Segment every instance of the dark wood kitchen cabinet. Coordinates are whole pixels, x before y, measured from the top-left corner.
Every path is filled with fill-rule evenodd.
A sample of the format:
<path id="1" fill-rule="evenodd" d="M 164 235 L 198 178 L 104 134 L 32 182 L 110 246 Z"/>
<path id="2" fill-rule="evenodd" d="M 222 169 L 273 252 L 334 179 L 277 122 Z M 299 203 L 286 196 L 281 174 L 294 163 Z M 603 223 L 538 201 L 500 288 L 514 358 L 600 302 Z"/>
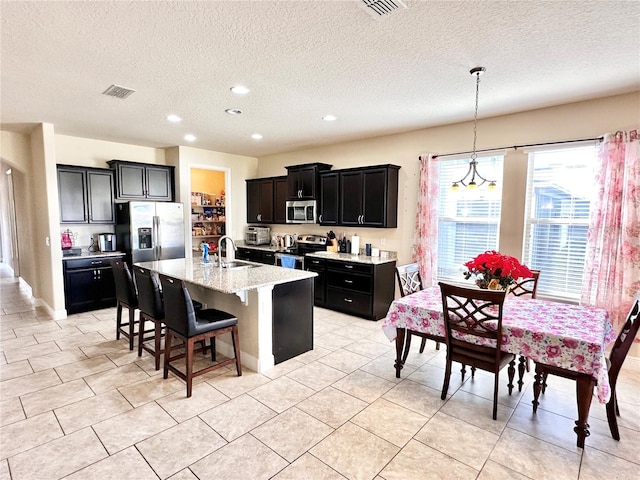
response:
<path id="1" fill-rule="evenodd" d="M 121 160 L 113 160 L 106 162 L 110 167 L 115 170 L 116 176 L 116 200 L 135 200 L 174 201 L 174 167 L 125 161 Z"/>
<path id="2" fill-rule="evenodd" d="M 308 257 L 305 260 L 305 270 L 317 273 L 317 275 L 314 279 L 314 305 L 318 307 L 326 307 L 326 260 Z"/>
<path id="3" fill-rule="evenodd" d="M 391 165 L 378 166 L 352 169 L 340 170 L 340 180 L 339 193 L 340 197 L 339 218 L 339 225 L 390 228 L 397 227 L 398 181 L 398 174 L 399 166 Z"/>
<path id="4" fill-rule="evenodd" d="M 286 167 L 287 171 L 288 198 L 291 200 L 300 199 L 317 199 L 319 187 L 319 172 L 328 170 L 333 166 L 328 164 L 318 163 L 309 164 L 299 165 Z"/>
<path id="5" fill-rule="evenodd" d="M 339 171 L 332 171 L 330 172 L 324 172 L 320 174 L 320 187 L 318 223 L 322 225 L 339 225 L 339 202 L 340 198 L 339 191 Z"/>
<path id="6" fill-rule="evenodd" d="M 246 180 L 247 198 L 247 223 L 274 223 L 274 178 L 262 178 L 260 179 L 254 179 Z"/>
<path id="7" fill-rule="evenodd" d="M 274 196 L 273 215 L 274 223 L 279 224 L 286 224 L 286 201 L 288 197 L 288 190 L 287 177 L 284 176 L 274 178 Z"/>
<path id="8" fill-rule="evenodd" d="M 57 174 L 59 200 L 60 224 L 80 224 L 84 223 L 103 224 L 115 224 L 114 195 L 114 179 L 112 170 L 87 168 L 63 165 L 57 165 Z"/>
<path id="9" fill-rule="evenodd" d="M 64 283 L 65 289 L 65 304 L 68 315 L 70 314 L 116 306 L 115 284 L 111 265 L 109 260 L 119 258 L 123 260 L 124 256 L 111 256 L 107 257 L 97 257 L 63 260 Z"/>

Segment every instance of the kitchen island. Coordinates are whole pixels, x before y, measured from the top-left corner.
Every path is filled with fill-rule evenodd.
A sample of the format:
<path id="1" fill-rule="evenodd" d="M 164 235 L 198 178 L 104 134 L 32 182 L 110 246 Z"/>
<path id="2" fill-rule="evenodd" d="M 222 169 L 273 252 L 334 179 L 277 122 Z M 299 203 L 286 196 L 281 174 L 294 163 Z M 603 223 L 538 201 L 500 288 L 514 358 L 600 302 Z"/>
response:
<path id="1" fill-rule="evenodd" d="M 204 264 L 201 258 L 188 258 L 135 263 L 139 266 L 157 272 L 187 281 L 191 296 L 204 304 L 206 308 L 216 308 L 233 314 L 237 317 L 243 366 L 260 373 L 283 361 L 313 349 L 313 293 L 315 273 L 243 261 L 237 268 L 222 268 L 212 263 Z M 231 357 L 233 351 L 230 339 L 223 335 L 217 345 L 218 352 Z"/>

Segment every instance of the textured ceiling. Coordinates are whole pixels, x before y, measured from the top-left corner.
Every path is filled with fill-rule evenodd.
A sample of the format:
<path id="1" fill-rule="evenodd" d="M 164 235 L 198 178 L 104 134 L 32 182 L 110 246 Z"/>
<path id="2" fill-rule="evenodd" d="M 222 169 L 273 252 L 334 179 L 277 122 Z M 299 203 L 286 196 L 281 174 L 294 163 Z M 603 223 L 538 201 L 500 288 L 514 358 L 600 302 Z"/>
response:
<path id="1" fill-rule="evenodd" d="M 468 72 L 474 66 L 485 66 L 488 72 L 481 78 L 479 113 L 480 118 L 640 90 L 640 1 L 406 1 L 407 8 L 385 18 L 372 19 L 356 1 L 177 1 L 26 2 L 1 0 L 1 49 L 0 120 L 4 129 L 19 130 L 41 122 L 53 123 L 56 133 L 158 147 L 185 145 L 184 133 L 196 135 L 195 147 L 252 157 L 473 119 L 475 80 Z M 100 94 L 113 83 L 137 90 L 124 101 Z M 251 87 L 251 94 L 240 98 L 228 90 L 237 83 Z M 184 121 L 176 126 L 165 120 L 168 113 L 180 114 Z M 241 108 L 244 114 L 232 117 L 223 111 L 227 108 Z M 320 118 L 329 112 L 339 118 L 330 124 Z M 249 138 L 256 131 L 265 136 L 260 142 Z"/>

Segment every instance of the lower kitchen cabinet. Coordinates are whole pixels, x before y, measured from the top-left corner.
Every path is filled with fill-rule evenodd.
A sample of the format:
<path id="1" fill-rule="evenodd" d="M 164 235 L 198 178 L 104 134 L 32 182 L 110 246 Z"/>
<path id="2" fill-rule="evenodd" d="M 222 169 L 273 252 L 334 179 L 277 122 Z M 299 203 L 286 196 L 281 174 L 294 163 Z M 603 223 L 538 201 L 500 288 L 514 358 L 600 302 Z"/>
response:
<path id="1" fill-rule="evenodd" d="M 63 260 L 65 295 L 65 305 L 68 314 L 76 313 L 116 306 L 116 299 L 115 286 L 112 269 L 109 260 L 124 257 L 110 256 L 108 257 L 94 257 Z"/>
<path id="2" fill-rule="evenodd" d="M 311 258 L 305 258 L 305 270 L 317 273 L 317 275 L 314 279 L 314 305 L 320 307 L 326 307 L 326 260 Z"/>
<path id="3" fill-rule="evenodd" d="M 235 256 L 236 259 L 241 260 L 251 261 L 271 265 L 275 265 L 275 252 L 263 250 L 260 250 L 252 248 L 238 247 Z"/>
<path id="4" fill-rule="evenodd" d="M 362 263 L 326 260 L 326 308 L 373 320 L 384 318 L 393 299 L 395 286 L 394 280 L 395 262 L 389 262 L 375 265 Z"/>

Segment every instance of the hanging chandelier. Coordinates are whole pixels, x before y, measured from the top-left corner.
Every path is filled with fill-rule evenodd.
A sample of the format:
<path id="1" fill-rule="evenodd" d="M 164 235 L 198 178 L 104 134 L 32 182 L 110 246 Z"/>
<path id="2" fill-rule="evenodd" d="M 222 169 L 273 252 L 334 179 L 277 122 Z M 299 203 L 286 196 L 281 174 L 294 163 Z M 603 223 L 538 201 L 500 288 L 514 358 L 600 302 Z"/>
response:
<path id="1" fill-rule="evenodd" d="M 454 191 L 460 190 L 460 184 L 468 189 L 474 189 L 485 183 L 488 183 L 487 188 L 492 190 L 496 188 L 496 184 L 495 180 L 489 180 L 482 176 L 477 170 L 477 154 L 476 150 L 477 130 L 477 120 L 478 108 L 479 90 L 480 76 L 487 70 L 483 67 L 476 67 L 470 70 L 470 74 L 476 76 L 476 91 L 475 102 L 474 125 L 473 150 L 472 149 L 471 159 L 467 173 L 459 180 L 452 183 L 451 190 Z"/>

